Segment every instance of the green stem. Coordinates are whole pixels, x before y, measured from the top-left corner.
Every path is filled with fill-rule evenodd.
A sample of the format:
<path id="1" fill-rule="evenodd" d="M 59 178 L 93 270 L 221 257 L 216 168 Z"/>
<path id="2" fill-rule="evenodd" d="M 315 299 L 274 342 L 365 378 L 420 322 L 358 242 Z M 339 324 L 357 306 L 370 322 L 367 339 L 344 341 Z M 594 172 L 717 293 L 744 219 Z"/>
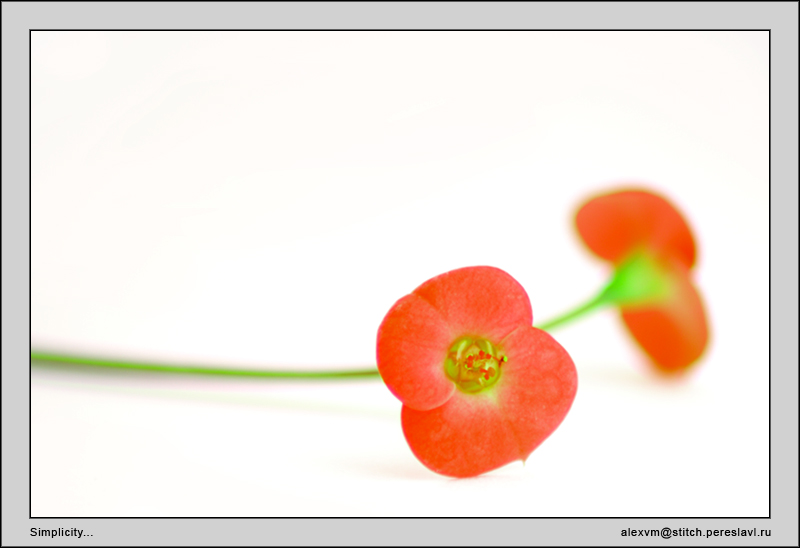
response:
<path id="1" fill-rule="evenodd" d="M 660 264 L 646 252 L 632 253 L 627 260 L 616 266 L 614 273 L 609 283 L 593 298 L 560 316 L 538 325 L 538 329 L 549 330 L 574 320 L 606 305 L 635 306 L 670 298 L 672 283 Z M 203 375 L 284 379 L 327 380 L 349 378 L 377 378 L 381 375 L 376 368 L 366 369 L 330 371 L 291 371 L 238 369 L 141 363 L 52 354 L 31 350 L 31 360 L 82 365 L 130 370 Z"/>
<path id="2" fill-rule="evenodd" d="M 611 302 L 608 297 L 605 289 L 598 294 L 587 301 L 567 312 L 555 318 L 551 319 L 536 326 L 538 328 L 547 331 L 585 315 Z"/>
<path id="3" fill-rule="evenodd" d="M 669 277 L 665 274 L 663 266 L 659 264 L 655 258 L 645 251 L 639 251 L 631 254 L 628 258 L 617 265 L 611 278 L 605 287 L 596 295 L 586 302 L 560 316 L 536 326 L 545 331 L 569 322 L 590 312 L 607 305 L 626 306 L 640 306 L 648 303 L 662 301 L 669 298 L 671 289 Z"/>
<path id="4" fill-rule="evenodd" d="M 171 373 L 175 373 L 218 376 L 253 377 L 279 379 L 329 380 L 351 378 L 380 377 L 377 369 L 342 370 L 336 371 L 291 371 L 238 369 L 192 366 L 167 365 L 150 363 L 141 363 L 52 354 L 41 352 L 31 351 L 31 360 L 58 363 L 76 364 L 106 368 Z"/>

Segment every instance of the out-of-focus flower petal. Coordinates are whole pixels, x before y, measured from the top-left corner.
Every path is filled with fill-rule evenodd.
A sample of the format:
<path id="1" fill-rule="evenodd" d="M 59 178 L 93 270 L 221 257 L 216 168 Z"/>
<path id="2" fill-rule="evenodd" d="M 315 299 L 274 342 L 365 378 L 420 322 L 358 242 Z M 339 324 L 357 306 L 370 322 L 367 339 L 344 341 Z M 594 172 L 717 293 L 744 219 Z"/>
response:
<path id="1" fill-rule="evenodd" d="M 663 372 L 674 373 L 685 369 L 699 358 L 705 349 L 708 339 L 707 321 L 703 305 L 699 294 L 689 279 L 688 270 L 679 263 L 673 265 L 668 274 L 673 296 L 662 303 L 640 306 L 621 306 L 622 318 L 631 333 L 639 344 L 652 359 L 656 367 Z"/>
<path id="2" fill-rule="evenodd" d="M 665 199 L 650 192 L 639 190 L 627 190 L 603 195 L 594 198 L 581 207 L 576 216 L 576 225 L 582 239 L 595 254 L 616 264 L 626 259 L 632 250 L 644 248 L 660 256 L 669 256 L 678 259 L 687 267 L 693 267 L 695 260 L 695 243 L 688 225 L 677 209 Z"/>
<path id="3" fill-rule="evenodd" d="M 635 269 L 637 280 L 626 279 L 629 287 L 652 288 L 667 287 L 666 291 L 642 298 L 641 302 L 615 301 L 620 307 L 623 321 L 632 335 L 661 372 L 683 372 L 702 355 L 708 340 L 708 325 L 701 297 L 690 278 L 690 271 L 695 262 L 696 248 L 690 228 L 680 212 L 664 198 L 644 190 L 624 190 L 595 197 L 584 204 L 576 214 L 576 225 L 581 238 L 595 254 L 613 263 L 616 269 L 615 280 L 623 273 L 631 274 L 630 266 L 649 264 L 655 268 L 651 271 L 645 268 Z"/>

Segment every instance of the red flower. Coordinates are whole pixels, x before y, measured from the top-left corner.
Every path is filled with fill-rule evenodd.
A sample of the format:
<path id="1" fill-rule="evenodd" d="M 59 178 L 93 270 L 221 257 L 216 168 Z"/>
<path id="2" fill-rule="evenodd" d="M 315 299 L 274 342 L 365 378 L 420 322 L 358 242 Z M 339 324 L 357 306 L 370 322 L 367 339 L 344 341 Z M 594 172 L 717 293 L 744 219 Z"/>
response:
<path id="1" fill-rule="evenodd" d="M 679 212 L 664 198 L 643 190 L 628 190 L 599 196 L 585 203 L 576 214 L 577 230 L 591 251 L 615 265 L 615 277 L 607 292 L 611 300 L 620 305 L 622 319 L 631 333 L 660 371 L 672 373 L 683 371 L 700 357 L 708 341 L 708 328 L 701 298 L 690 277 L 690 271 L 695 262 L 695 243 L 688 225 Z"/>
<path id="2" fill-rule="evenodd" d="M 576 369 L 568 353 L 547 333 L 532 326 L 532 311 L 528 296 L 519 283 L 502 270 L 490 267 L 471 267 L 451 271 L 429 280 L 396 303 L 387 314 L 379 329 L 377 343 L 377 362 L 381 376 L 393 394 L 404 403 L 401 417 L 404 434 L 412 451 L 423 464 L 437 473 L 457 477 L 475 476 L 519 459 L 524 461 L 560 424 L 571 406 L 577 387 Z"/>

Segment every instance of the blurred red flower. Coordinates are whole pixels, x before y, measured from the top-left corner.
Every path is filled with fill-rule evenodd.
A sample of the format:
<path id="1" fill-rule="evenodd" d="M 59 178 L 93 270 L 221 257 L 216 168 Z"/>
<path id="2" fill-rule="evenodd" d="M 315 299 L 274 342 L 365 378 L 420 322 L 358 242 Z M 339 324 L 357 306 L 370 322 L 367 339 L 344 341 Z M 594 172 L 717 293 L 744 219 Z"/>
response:
<path id="1" fill-rule="evenodd" d="M 381 375 L 391 392 L 403 402 L 401 418 L 403 430 L 412 452 L 426 466 L 435 472 L 454 477 L 470 477 L 492 470 L 519 459 L 523 460 L 555 430 L 565 417 L 575 397 L 577 382 L 575 366 L 566 351 L 547 333 L 532 326 L 532 312 L 529 298 L 520 284 L 504 271 L 491 267 L 469 267 L 448 272 L 429 280 L 401 299 L 391 308 L 379 328 L 377 342 L 377 363 Z"/>
<path id="2" fill-rule="evenodd" d="M 683 372 L 700 357 L 708 342 L 708 326 L 701 297 L 691 280 L 691 270 L 695 263 L 696 247 L 690 228 L 678 210 L 664 198 L 644 190 L 625 190 L 595 197 L 583 205 L 576 214 L 576 224 L 579 234 L 592 252 L 615 265 L 616 296 L 611 297 L 620 307 L 622 318 L 628 329 L 659 370 L 668 373 Z"/>

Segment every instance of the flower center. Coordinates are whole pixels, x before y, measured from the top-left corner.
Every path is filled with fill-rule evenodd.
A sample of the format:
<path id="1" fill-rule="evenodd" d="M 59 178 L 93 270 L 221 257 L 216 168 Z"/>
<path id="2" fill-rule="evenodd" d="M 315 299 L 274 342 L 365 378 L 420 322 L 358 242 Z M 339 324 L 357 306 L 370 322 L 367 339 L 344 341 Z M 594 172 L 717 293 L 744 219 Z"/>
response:
<path id="1" fill-rule="evenodd" d="M 479 392 L 495 384 L 500 377 L 501 367 L 508 359 L 500 350 L 487 340 L 469 337 L 462 337 L 454 342 L 449 349 L 444 364 L 446 376 L 457 385 L 460 390 L 469 393 Z"/>

